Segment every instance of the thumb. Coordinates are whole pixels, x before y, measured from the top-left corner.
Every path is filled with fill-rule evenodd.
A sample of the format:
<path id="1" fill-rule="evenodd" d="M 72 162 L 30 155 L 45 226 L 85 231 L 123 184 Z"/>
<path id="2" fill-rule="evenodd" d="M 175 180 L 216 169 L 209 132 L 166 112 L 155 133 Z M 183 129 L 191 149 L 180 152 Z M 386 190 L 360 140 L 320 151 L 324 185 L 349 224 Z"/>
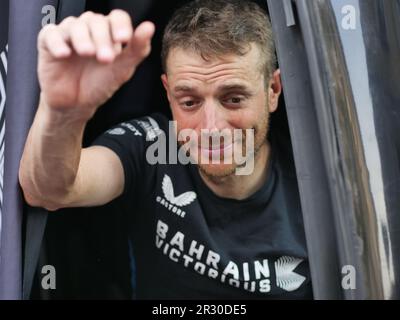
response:
<path id="1" fill-rule="evenodd" d="M 132 37 L 130 41 L 124 51 L 123 55 L 130 59 L 133 59 L 133 64 L 138 65 L 142 60 L 148 56 L 151 51 L 151 41 L 153 36 L 155 32 L 155 25 L 151 22 L 147 21 L 142 23 L 136 28 Z"/>

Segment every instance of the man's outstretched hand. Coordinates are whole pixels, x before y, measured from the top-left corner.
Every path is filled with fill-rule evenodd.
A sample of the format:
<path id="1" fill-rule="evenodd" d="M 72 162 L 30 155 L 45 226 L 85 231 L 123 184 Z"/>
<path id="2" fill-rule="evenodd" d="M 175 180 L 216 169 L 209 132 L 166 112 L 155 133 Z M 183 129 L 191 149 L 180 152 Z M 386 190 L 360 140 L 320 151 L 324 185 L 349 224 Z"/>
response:
<path id="1" fill-rule="evenodd" d="M 43 28 L 38 37 L 38 49 L 39 53 L 38 68 L 38 76 L 42 94 L 41 98 L 47 107 L 53 110 L 79 117 L 85 120 L 90 119 L 98 107 L 108 100 L 120 87 L 124 83 L 131 78 L 137 67 L 149 54 L 151 50 L 151 40 L 155 30 L 154 24 L 150 22 L 143 22 L 134 30 L 129 14 L 121 10 L 114 10 L 107 16 L 85 11 L 79 18 L 71 17 L 67 18 L 58 25 L 49 25 Z"/>

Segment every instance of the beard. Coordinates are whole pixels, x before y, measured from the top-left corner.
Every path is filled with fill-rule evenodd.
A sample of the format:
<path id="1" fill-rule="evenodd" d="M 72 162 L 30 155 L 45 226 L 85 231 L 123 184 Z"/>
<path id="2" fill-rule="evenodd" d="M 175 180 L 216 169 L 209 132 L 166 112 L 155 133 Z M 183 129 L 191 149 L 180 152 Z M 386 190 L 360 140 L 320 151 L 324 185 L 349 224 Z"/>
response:
<path id="1" fill-rule="evenodd" d="M 267 123 L 264 128 L 253 127 L 254 137 L 254 148 L 250 148 L 253 150 L 247 150 L 246 143 L 246 133 L 244 133 L 241 143 L 242 148 L 238 147 L 233 149 L 233 152 L 240 152 L 245 158 L 245 160 L 239 163 L 235 161 L 235 157 L 230 157 L 234 159 L 227 164 L 222 160 L 217 164 L 210 163 L 210 164 L 200 161 L 197 165 L 202 174 L 209 178 L 211 180 L 218 180 L 235 175 L 238 169 L 246 166 L 247 162 L 252 156 L 255 162 L 257 159 L 261 149 L 267 145 Z"/>

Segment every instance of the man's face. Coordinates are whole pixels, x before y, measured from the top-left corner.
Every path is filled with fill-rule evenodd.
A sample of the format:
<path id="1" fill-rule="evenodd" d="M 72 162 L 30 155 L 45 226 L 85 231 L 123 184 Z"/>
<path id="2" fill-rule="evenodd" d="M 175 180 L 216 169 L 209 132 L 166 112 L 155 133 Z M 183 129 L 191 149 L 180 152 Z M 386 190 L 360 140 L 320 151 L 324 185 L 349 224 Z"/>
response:
<path id="1" fill-rule="evenodd" d="M 193 130 L 198 138 L 196 147 L 191 149 L 190 156 L 195 159 L 202 173 L 210 177 L 222 177 L 229 176 L 235 173 L 237 167 L 244 163 L 237 163 L 235 154 L 239 152 L 244 155 L 257 157 L 257 153 L 263 148 L 267 146 L 267 135 L 269 119 L 269 113 L 276 110 L 281 89 L 279 71 L 275 72 L 271 80 L 265 81 L 261 62 L 262 56 L 257 46 L 253 45 L 246 55 L 241 56 L 230 54 L 221 57 L 205 60 L 198 54 L 191 51 L 178 48 L 172 49 L 167 59 L 167 74 L 162 76 L 162 80 L 167 93 L 174 119 L 177 123 L 177 135 L 185 129 Z M 254 133 L 254 150 L 246 150 L 247 135 Z M 207 137 L 207 133 L 212 135 L 216 133 L 223 134 L 224 138 L 219 138 L 213 141 Z M 251 128 L 255 131 L 245 131 Z"/>

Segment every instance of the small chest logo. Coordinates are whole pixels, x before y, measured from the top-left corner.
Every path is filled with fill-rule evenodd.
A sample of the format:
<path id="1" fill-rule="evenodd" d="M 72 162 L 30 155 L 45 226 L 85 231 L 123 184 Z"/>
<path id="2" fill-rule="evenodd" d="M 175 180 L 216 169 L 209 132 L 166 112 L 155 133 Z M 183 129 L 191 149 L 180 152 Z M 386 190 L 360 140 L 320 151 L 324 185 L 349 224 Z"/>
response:
<path id="1" fill-rule="evenodd" d="M 166 208 L 170 211 L 174 213 L 183 218 L 186 216 L 186 212 L 180 208 L 187 206 L 193 202 L 197 197 L 196 193 L 192 191 L 189 191 L 177 196 L 175 196 L 172 182 L 171 178 L 167 175 L 165 175 L 162 182 L 162 190 L 164 194 L 164 197 L 157 196 L 156 201 Z"/>
<path id="2" fill-rule="evenodd" d="M 294 272 L 298 265 L 302 263 L 303 259 L 286 256 L 279 258 L 275 263 L 276 275 L 276 282 L 278 287 L 286 291 L 291 292 L 296 290 L 303 284 L 306 279 L 305 277 L 301 275 Z"/>

